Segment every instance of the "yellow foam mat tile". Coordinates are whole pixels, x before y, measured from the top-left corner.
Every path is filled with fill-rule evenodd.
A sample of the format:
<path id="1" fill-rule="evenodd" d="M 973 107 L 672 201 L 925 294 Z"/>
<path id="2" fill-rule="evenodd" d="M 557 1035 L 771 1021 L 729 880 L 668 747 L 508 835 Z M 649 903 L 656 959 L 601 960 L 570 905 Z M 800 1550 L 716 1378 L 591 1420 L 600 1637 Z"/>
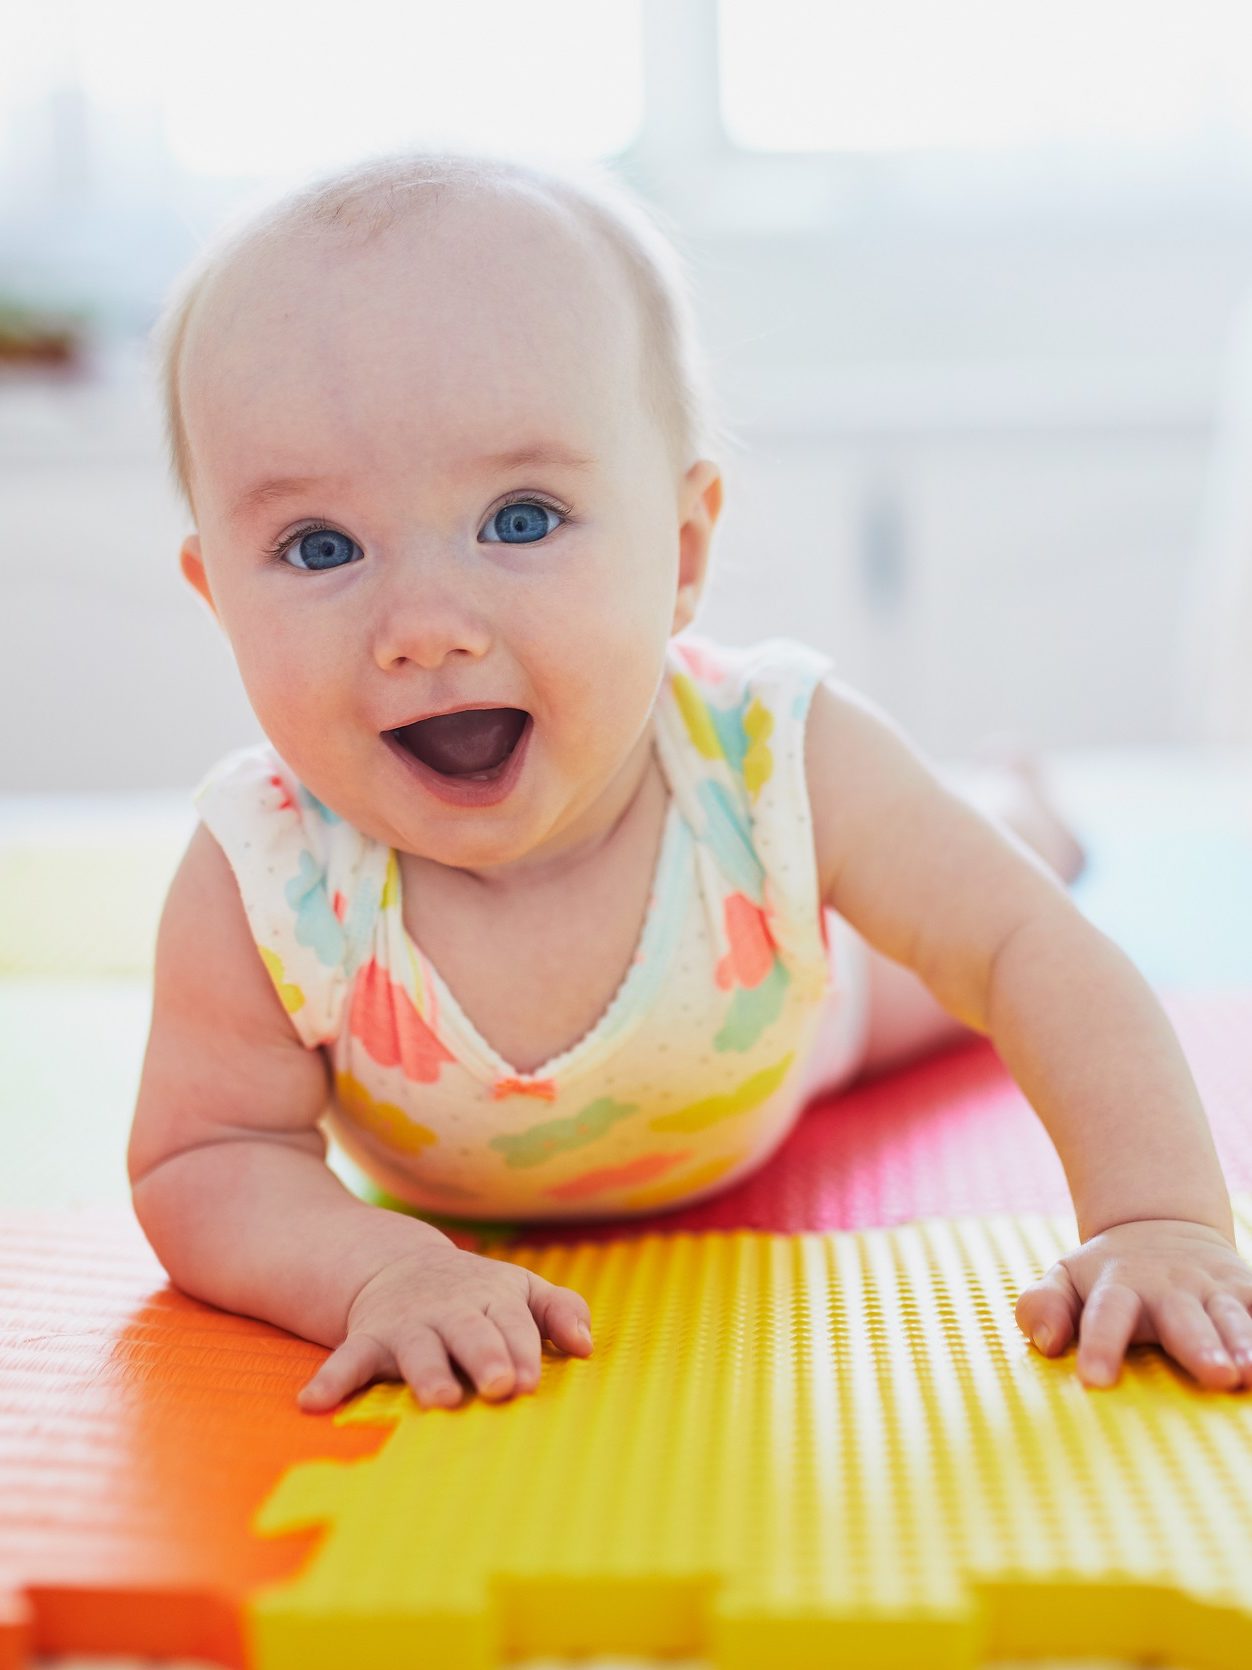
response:
<path id="1" fill-rule="evenodd" d="M 547 1347 L 539 1391 L 501 1404 L 471 1397 L 457 1410 L 422 1410 L 404 1385 L 375 1385 L 333 1418 L 396 1424 L 379 1453 L 360 1462 L 295 1466 L 261 1510 L 254 1529 L 267 1536 L 323 1524 L 326 1532 L 297 1579 L 258 1592 L 249 1603 L 250 1662 L 269 1670 L 414 1665 L 473 1670 L 528 1656 L 592 1653 L 699 1656 L 719 1667 L 966 1667 L 991 1659 L 1157 1655 L 1198 1670 L 1252 1661 L 1252 1394 L 1205 1391 L 1157 1347 L 1132 1346 L 1118 1387 L 1090 1392 L 1076 1377 L 1073 1353 L 1046 1360 L 1019 1333 L 1012 1311 L 1021 1288 L 1077 1243 L 1073 1218 L 1004 1216 L 825 1234 L 675 1233 L 630 1242 L 510 1248 L 507 1257 L 588 1298 L 597 1348 L 591 1359 L 571 1359 Z M 1236 1199 L 1241 1253 L 1252 1251 L 1252 1196 Z"/>

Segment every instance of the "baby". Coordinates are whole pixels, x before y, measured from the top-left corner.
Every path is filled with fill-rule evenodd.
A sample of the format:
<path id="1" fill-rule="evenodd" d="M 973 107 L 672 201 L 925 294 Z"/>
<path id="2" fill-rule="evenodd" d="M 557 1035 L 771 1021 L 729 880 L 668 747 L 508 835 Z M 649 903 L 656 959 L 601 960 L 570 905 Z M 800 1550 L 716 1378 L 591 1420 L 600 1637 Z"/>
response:
<path id="1" fill-rule="evenodd" d="M 588 1302 L 517 1265 L 462 1249 L 420 1213 L 490 1219 L 629 1218 L 712 1195 L 758 1169 L 778 1147 L 809 1097 L 962 1031 L 988 1036 L 1046 1125 L 1066 1168 L 1083 1243 L 1018 1298 L 1017 1323 L 1048 1355 L 1078 1339 L 1077 1368 L 1088 1385 L 1113 1382 L 1129 1342 L 1158 1342 L 1206 1387 L 1252 1385 L 1252 1270 L 1241 1258 L 1208 1123 L 1177 1040 L 1146 982 L 1065 892 L 1082 854 L 1021 773 L 962 793 L 929 767 L 883 712 L 833 675 L 829 658 L 788 637 L 733 649 L 686 630 L 697 610 L 723 493 L 682 264 L 655 221 L 613 180 L 466 155 L 378 158 L 257 212 L 210 248 L 181 286 L 158 330 L 174 475 L 197 531 L 182 544 L 181 569 L 223 626 L 267 743 L 234 751 L 195 790 L 200 821 L 172 883 L 159 928 L 152 1023 L 128 1155 L 135 1213 L 174 1283 L 190 1294 L 334 1348 L 299 1397 L 322 1411 L 374 1378 L 403 1378 L 424 1406 L 460 1402 L 459 1370 L 480 1393 L 503 1398 L 538 1385 L 544 1338 L 570 1354 L 592 1350 Z M 327 1131 L 411 1214 L 357 1198 L 326 1165 Z"/>

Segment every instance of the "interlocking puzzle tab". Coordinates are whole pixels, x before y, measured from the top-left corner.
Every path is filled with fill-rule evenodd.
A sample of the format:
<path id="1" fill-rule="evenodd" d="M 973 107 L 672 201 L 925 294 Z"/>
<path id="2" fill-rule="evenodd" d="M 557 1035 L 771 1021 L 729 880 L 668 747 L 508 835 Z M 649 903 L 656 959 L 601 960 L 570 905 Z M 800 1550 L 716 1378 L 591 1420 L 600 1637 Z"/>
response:
<path id="1" fill-rule="evenodd" d="M 597 1323 L 593 1358 L 550 1357 L 534 1397 L 423 1411 L 404 1387 L 376 1386 L 335 1417 L 340 1423 L 394 1421 L 394 1433 L 372 1457 L 346 1464 L 304 1463 L 286 1475 L 254 1524 L 264 1536 L 324 1525 L 327 1533 L 298 1575 L 253 1596 L 246 1630 L 259 1670 L 412 1664 L 479 1670 L 532 1654 L 620 1653 L 706 1656 L 721 1670 L 754 1670 L 759 1664 L 969 1667 L 988 1657 L 1162 1654 L 1192 1666 L 1241 1667 L 1252 1659 L 1252 1395 L 1205 1392 L 1157 1348 L 1133 1346 L 1117 1390 L 1091 1392 L 1077 1380 L 1072 1355 L 1043 1359 L 1017 1330 L 1012 1307 L 1020 1288 L 1075 1243 L 1072 1219 L 998 1217 L 836 1233 L 653 1235 L 629 1243 L 510 1249 L 507 1256 L 587 1296 Z M 1252 1237 L 1252 1202 L 1239 1197 L 1241 1248 Z"/>

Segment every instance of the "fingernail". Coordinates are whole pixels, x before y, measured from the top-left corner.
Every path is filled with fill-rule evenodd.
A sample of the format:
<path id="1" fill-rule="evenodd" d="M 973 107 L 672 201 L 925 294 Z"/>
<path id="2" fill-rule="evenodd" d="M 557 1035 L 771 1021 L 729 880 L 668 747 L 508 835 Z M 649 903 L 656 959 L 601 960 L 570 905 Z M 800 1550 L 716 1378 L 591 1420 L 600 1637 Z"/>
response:
<path id="1" fill-rule="evenodd" d="M 1039 1350 L 1046 1353 L 1049 1349 L 1053 1338 L 1052 1330 L 1045 1326 L 1041 1326 L 1034 1335 L 1035 1344 Z"/>
<path id="2" fill-rule="evenodd" d="M 577 1331 L 588 1344 L 592 1343 L 592 1338 L 590 1330 L 586 1322 L 580 1321 L 577 1325 Z"/>
<path id="3" fill-rule="evenodd" d="M 1114 1378 L 1114 1370 L 1110 1365 L 1101 1363 L 1093 1365 L 1086 1371 L 1086 1378 L 1089 1384 L 1104 1386 L 1111 1384 Z"/>

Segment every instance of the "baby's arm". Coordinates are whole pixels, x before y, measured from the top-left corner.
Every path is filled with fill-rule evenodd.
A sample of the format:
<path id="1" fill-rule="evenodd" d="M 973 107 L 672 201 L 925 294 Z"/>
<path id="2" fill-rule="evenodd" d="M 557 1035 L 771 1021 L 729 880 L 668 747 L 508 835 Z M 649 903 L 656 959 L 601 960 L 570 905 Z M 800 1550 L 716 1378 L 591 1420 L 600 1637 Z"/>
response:
<path id="1" fill-rule="evenodd" d="M 194 1298 L 278 1325 L 311 1341 L 341 1348 L 319 1374 L 317 1390 L 341 1396 L 372 1376 L 402 1373 L 429 1401 L 458 1401 L 460 1394 L 447 1362 L 452 1352 L 481 1389 L 502 1393 L 538 1382 L 541 1347 L 537 1319 L 561 1347 L 583 1354 L 589 1348 L 574 1331 L 587 1316 L 586 1300 L 519 1267 L 464 1252 L 431 1224 L 358 1201 L 325 1165 L 326 1140 L 317 1125 L 331 1091 L 323 1054 L 303 1047 L 258 956 L 230 866 L 213 836 L 200 825 L 172 883 L 158 933 L 152 1022 L 129 1146 L 128 1167 L 136 1216 L 174 1283 Z"/>
<path id="2" fill-rule="evenodd" d="M 1223 1346 L 1252 1374 L 1252 1271 L 1237 1255 L 1230 1204 L 1205 1112 L 1178 1040 L 1150 987 L 1125 953 L 1083 916 L 1053 872 L 1011 832 L 986 818 L 933 774 L 889 719 L 852 689 L 832 680 L 816 688 L 808 726 L 806 754 L 823 899 L 880 951 L 912 968 L 949 1012 L 991 1041 L 1049 1131 L 1067 1175 L 1083 1245 L 1018 1300 L 1018 1322 L 1030 1334 L 1048 1329 L 1047 1350 L 1063 1349 L 1083 1313 L 1078 1368 L 1088 1380 L 1108 1383 L 1131 1339 L 1158 1341 L 1205 1384 L 1228 1386 L 1242 1378 Z"/>

